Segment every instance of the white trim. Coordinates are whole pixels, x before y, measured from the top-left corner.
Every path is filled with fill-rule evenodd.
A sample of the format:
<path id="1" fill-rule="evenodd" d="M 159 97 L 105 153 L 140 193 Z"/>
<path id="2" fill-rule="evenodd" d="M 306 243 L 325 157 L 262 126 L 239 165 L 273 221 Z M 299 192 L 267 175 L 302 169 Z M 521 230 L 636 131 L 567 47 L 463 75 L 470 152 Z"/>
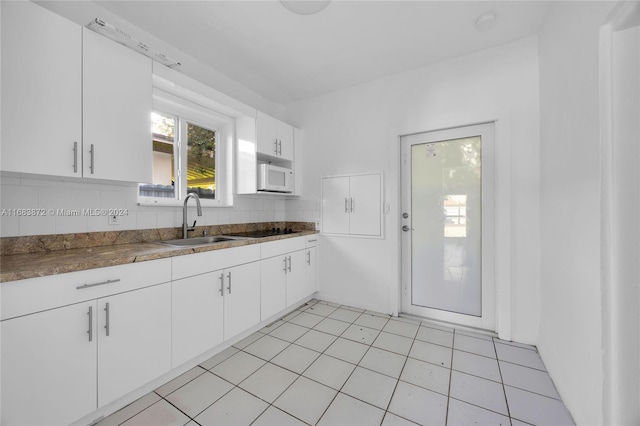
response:
<path id="1" fill-rule="evenodd" d="M 495 168 L 496 177 L 495 206 L 495 223 L 501 226 L 496 226 L 495 245 L 495 292 L 496 296 L 495 311 L 495 331 L 502 340 L 512 340 L 512 312 L 513 304 L 511 287 L 512 283 L 511 246 L 511 171 L 510 128 L 510 114 L 508 108 L 496 108 L 481 113 L 469 112 L 461 112 L 454 115 L 446 115 L 432 118 L 420 129 L 403 129 L 398 132 L 396 155 L 396 164 L 401 165 L 402 159 L 400 137 L 421 133 L 494 122 L 495 126 L 495 151 L 496 155 Z M 397 258 L 398 272 L 398 285 L 391 290 L 391 311 L 401 312 L 402 272 L 402 230 L 397 233 L 398 254 Z M 398 209 L 397 229 L 401 228 L 402 200 L 399 196 Z M 402 181 L 401 177 L 402 171 L 398 166 L 397 191 L 401 193 Z"/>

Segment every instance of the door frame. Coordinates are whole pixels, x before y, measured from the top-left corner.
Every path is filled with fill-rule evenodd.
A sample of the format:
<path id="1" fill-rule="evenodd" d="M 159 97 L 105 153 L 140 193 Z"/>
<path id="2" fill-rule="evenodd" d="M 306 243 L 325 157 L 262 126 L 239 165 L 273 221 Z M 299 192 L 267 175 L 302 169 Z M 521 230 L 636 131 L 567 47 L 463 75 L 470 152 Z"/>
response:
<path id="1" fill-rule="evenodd" d="M 417 129 L 398 132 L 396 147 L 395 151 L 397 168 L 396 190 L 399 195 L 402 190 L 401 167 L 402 158 L 400 141 L 402 137 L 420 133 L 430 132 L 493 122 L 495 126 L 494 138 L 495 166 L 495 186 L 494 193 L 495 207 L 494 211 L 495 231 L 494 241 L 495 247 L 494 253 L 495 259 L 494 275 L 495 289 L 495 331 L 501 339 L 512 340 L 512 333 L 511 266 L 511 148 L 509 144 L 510 124 L 510 111 L 505 108 L 493 108 L 480 113 L 465 112 L 452 115 L 445 115 L 438 117 L 432 117 Z M 402 276 L 402 216 L 402 206 L 400 196 L 398 200 L 396 222 L 398 255 L 397 260 L 397 285 L 392 291 L 391 299 L 392 311 L 401 312 Z"/>
<path id="2" fill-rule="evenodd" d="M 480 316 L 460 313 L 414 304 L 413 294 L 416 287 L 412 282 L 413 276 L 412 231 L 401 232 L 402 246 L 402 265 L 403 283 L 401 302 L 403 312 L 423 316 L 436 321 L 441 321 L 467 327 L 471 327 L 493 332 L 495 331 L 495 284 L 494 279 L 495 257 L 495 225 L 494 220 L 495 162 L 495 124 L 491 122 L 470 126 L 463 126 L 401 137 L 401 179 L 402 183 L 401 204 L 404 213 L 412 209 L 412 172 L 409 166 L 412 162 L 412 146 L 467 138 L 482 134 L 481 157 L 482 170 L 481 179 L 481 272 L 480 281 L 481 289 L 480 300 L 482 309 Z M 410 215 L 407 219 L 403 219 L 403 225 L 413 226 L 413 219 Z"/>

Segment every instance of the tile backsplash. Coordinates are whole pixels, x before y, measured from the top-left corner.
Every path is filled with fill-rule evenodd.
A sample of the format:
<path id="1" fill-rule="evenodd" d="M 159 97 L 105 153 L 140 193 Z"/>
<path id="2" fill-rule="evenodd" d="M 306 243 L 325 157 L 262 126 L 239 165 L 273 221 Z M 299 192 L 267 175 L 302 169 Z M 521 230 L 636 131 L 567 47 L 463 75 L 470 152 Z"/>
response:
<path id="1" fill-rule="evenodd" d="M 179 227 L 182 223 L 182 207 L 171 207 L 141 206 L 137 204 L 137 185 L 105 182 L 94 183 L 82 180 L 2 173 L 0 189 L 0 237 L 58 234 Z M 199 225 L 218 225 L 242 223 L 285 221 L 297 221 L 316 222 L 320 215 L 320 201 L 315 199 L 287 198 L 283 196 L 258 194 L 254 195 L 235 195 L 233 207 L 203 207 L 203 217 L 196 217 L 194 205 L 190 204 L 188 219 L 191 224 L 196 218 Z M 57 213 L 58 209 L 72 210 L 93 209 L 124 209 L 127 214 L 119 217 L 119 225 L 108 225 L 108 217 L 104 215 L 90 216 L 65 216 Z M 38 215 L 15 214 L 17 209 L 26 209 Z"/>

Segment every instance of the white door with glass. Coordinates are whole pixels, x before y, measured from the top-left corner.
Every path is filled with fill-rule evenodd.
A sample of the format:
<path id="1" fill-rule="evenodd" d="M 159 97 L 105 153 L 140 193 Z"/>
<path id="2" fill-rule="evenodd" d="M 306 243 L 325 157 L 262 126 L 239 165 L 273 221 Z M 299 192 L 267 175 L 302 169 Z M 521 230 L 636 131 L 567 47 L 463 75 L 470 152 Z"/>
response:
<path id="1" fill-rule="evenodd" d="M 401 140 L 402 202 L 402 312 L 435 320 L 495 331 L 494 251 L 493 245 L 494 221 L 494 123 L 484 124 L 403 136 Z"/>

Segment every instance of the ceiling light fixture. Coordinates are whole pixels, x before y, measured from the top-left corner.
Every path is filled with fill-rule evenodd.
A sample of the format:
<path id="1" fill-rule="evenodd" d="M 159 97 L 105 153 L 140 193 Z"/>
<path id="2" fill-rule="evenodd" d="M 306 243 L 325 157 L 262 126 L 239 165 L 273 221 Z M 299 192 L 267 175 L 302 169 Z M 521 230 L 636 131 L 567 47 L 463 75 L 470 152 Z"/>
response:
<path id="1" fill-rule="evenodd" d="M 496 16 L 493 12 L 489 12 L 480 16 L 476 21 L 475 25 L 478 31 L 482 32 L 487 31 L 492 28 L 493 28 L 496 22 Z"/>
<path id="2" fill-rule="evenodd" d="M 280 0 L 280 3 L 291 12 L 302 15 L 309 15 L 317 13 L 325 9 L 329 4 L 331 0 Z"/>

